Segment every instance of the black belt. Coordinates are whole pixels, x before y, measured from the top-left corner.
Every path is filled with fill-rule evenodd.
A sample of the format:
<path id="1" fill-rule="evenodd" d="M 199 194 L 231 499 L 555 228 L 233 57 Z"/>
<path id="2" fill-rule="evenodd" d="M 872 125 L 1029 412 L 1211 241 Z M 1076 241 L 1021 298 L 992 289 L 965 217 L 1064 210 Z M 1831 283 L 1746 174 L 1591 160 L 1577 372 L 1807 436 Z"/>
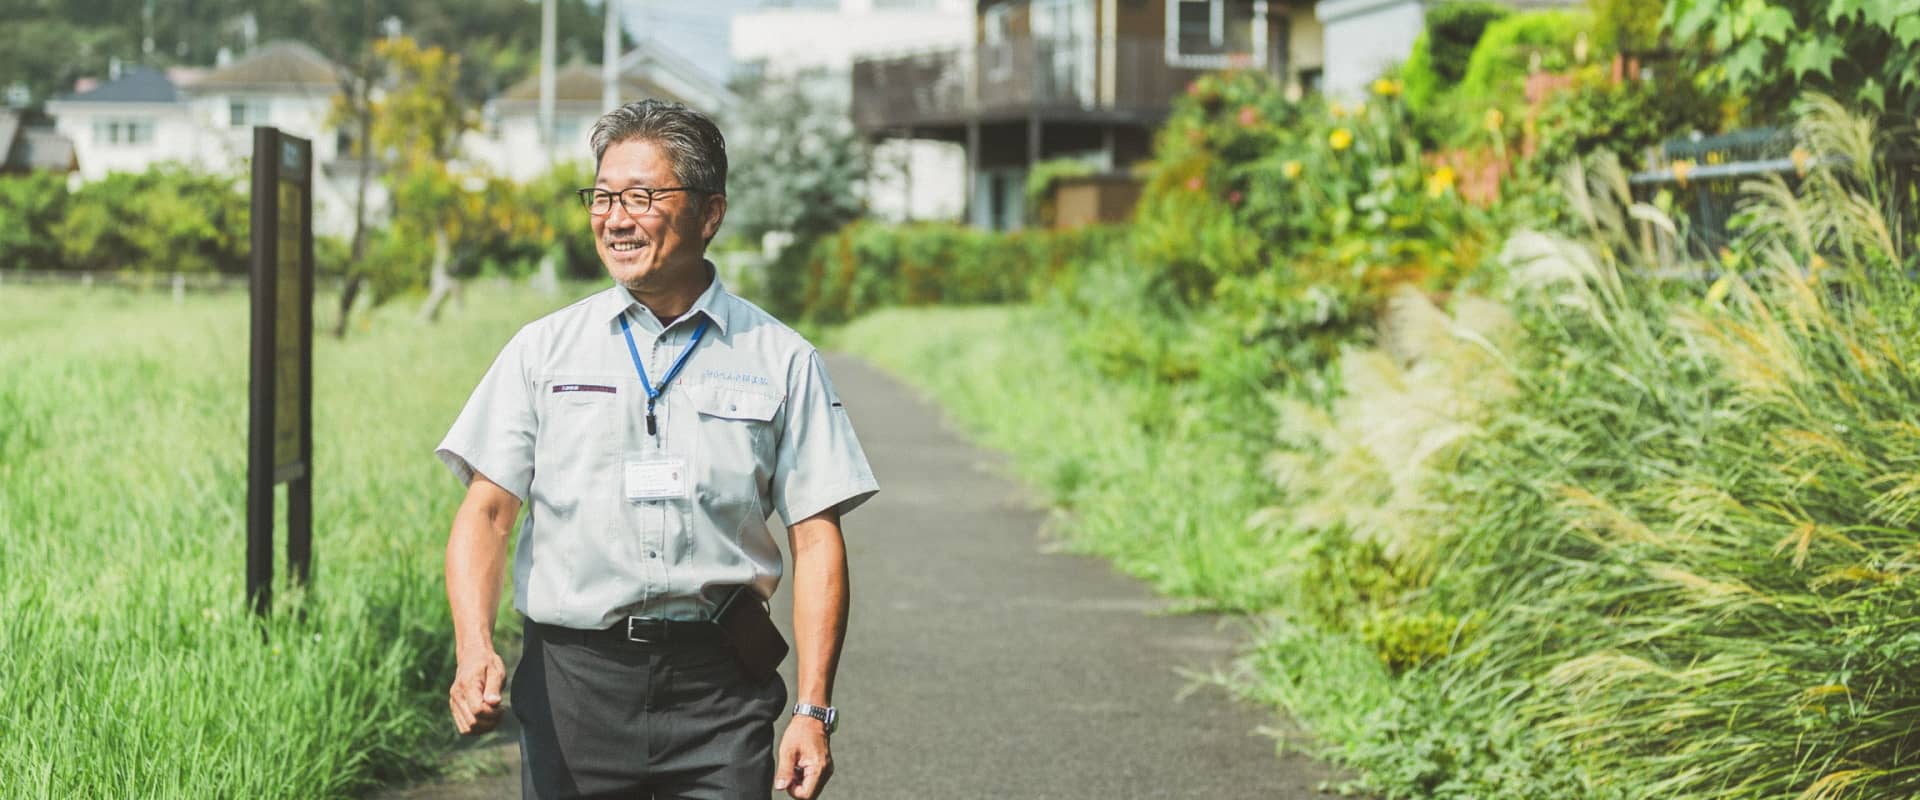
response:
<path id="1" fill-rule="evenodd" d="M 723 630 L 712 621 L 686 621 L 634 616 L 629 617 L 605 629 L 578 629 L 549 625 L 528 620 L 524 624 L 546 641 L 607 646 L 698 644 L 723 644 L 728 641 Z"/>

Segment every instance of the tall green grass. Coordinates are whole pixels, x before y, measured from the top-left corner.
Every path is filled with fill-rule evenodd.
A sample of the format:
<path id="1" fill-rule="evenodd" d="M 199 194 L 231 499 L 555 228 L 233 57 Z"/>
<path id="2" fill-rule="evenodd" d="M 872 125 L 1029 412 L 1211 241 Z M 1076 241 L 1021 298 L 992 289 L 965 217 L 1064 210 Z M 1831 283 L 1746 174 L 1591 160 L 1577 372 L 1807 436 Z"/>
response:
<path id="1" fill-rule="evenodd" d="M 244 589 L 248 309 L 244 295 L 195 297 L 178 306 L 162 293 L 0 286 L 0 610 L 0 794 L 17 797 L 342 797 L 422 766 L 449 734 L 443 692 L 452 667 L 440 566 L 445 530 L 461 493 L 430 452 L 494 354 L 520 324 L 563 302 L 519 290 L 475 286 L 464 307 L 433 326 L 417 325 L 399 308 L 376 313 L 345 341 L 315 340 L 314 583 L 310 593 L 287 586 L 281 561 L 274 616 L 263 625 L 245 610 Z"/>
<path id="2" fill-rule="evenodd" d="M 1912 196 L 1888 178 L 1874 124 L 1812 100 L 1801 133 L 1815 153 L 1840 155 L 1794 190 L 1775 180 L 1749 185 L 1746 236 L 1711 265 L 1726 272 L 1710 287 L 1653 279 L 1662 238 L 1672 247 L 1679 230 L 1655 208 L 1631 203 L 1617 161 L 1566 174 L 1573 234 L 1524 233 L 1508 241 L 1502 309 L 1457 296 L 1448 315 L 1415 296 L 1398 299 L 1376 349 L 1356 344 L 1338 363 L 1341 390 L 1328 402 L 1275 401 L 1265 459 L 1249 456 L 1223 414 L 1247 413 L 1250 390 L 1229 372 L 1129 379 L 1094 364 L 1102 352 L 1216 347 L 1206 319 L 1141 314 L 1123 298 L 1110 314 L 1074 315 L 1055 303 L 1024 311 L 885 312 L 850 326 L 840 340 L 916 381 L 1071 508 L 1073 541 L 1204 605 L 1263 610 L 1270 621 L 1237 681 L 1247 695 L 1286 707 L 1364 774 L 1359 786 L 1392 798 L 1903 798 L 1920 794 L 1920 594 L 1920 251 Z"/>

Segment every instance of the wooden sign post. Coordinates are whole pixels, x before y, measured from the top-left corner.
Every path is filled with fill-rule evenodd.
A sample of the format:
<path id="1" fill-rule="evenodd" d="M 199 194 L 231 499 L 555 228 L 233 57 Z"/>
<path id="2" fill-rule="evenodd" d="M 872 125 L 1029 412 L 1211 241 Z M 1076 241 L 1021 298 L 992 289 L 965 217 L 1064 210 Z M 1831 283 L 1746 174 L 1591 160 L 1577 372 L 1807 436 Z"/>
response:
<path id="1" fill-rule="evenodd" d="M 251 239 L 252 246 L 250 396 L 247 533 L 247 591 L 256 614 L 270 612 L 274 556 L 274 486 L 287 482 L 288 563 L 296 581 L 304 583 L 310 579 L 311 545 L 311 383 L 313 267 L 311 143 L 268 127 L 255 127 L 252 169 Z"/>

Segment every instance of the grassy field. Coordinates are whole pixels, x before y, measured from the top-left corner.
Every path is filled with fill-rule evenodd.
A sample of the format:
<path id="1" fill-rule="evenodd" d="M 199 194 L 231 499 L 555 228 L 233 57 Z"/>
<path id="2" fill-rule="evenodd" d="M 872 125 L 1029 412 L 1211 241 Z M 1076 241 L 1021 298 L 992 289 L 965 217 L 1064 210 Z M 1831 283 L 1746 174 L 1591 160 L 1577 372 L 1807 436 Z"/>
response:
<path id="1" fill-rule="evenodd" d="M 437 325 L 417 324 L 405 306 L 377 310 L 344 341 L 317 338 L 315 368 L 314 590 L 304 598 L 285 585 L 286 564 L 277 564 L 276 613 L 263 630 L 244 606 L 248 311 L 245 295 L 194 296 L 178 306 L 164 293 L 0 286 L 0 610 L 0 793 L 10 797 L 341 797 L 418 768 L 452 735 L 443 708 L 451 657 L 440 564 L 446 528 L 461 491 L 430 453 L 494 354 L 520 325 L 585 290 L 550 298 L 518 288 L 476 285 Z"/>

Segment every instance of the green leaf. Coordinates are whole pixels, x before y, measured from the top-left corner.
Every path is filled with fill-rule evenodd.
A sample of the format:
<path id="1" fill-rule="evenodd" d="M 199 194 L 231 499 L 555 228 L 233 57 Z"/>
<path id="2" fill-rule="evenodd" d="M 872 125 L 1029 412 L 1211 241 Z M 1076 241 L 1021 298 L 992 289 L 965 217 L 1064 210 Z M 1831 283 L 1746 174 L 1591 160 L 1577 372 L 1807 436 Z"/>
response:
<path id="1" fill-rule="evenodd" d="M 1827 20 L 1829 24 L 1837 24 L 1843 20 L 1860 14 L 1865 0 L 1832 0 L 1827 7 Z"/>
<path id="2" fill-rule="evenodd" d="M 1791 45 L 1786 65 L 1792 70 L 1796 80 L 1803 79 L 1806 73 L 1817 72 L 1832 81 L 1831 65 L 1833 61 L 1844 53 L 1835 38 L 1823 37 L 1809 38 Z"/>
<path id="3" fill-rule="evenodd" d="M 1701 33 L 1702 27 L 1719 16 L 1720 3 L 1715 0 L 1699 0 L 1687 6 L 1685 11 L 1679 15 L 1673 29 L 1675 36 L 1682 40 L 1691 40 Z"/>
<path id="4" fill-rule="evenodd" d="M 1920 42 L 1920 14 L 1902 17 L 1892 30 L 1893 36 L 1902 47 L 1911 47 Z"/>
<path id="5" fill-rule="evenodd" d="M 1903 18 L 1912 19 L 1914 14 L 1920 13 L 1912 0 L 1864 0 L 1861 9 L 1867 23 L 1884 30 L 1892 30 Z"/>
<path id="6" fill-rule="evenodd" d="M 1884 113 L 1886 109 L 1885 104 L 1885 91 L 1876 79 L 1868 78 L 1862 82 L 1861 86 L 1855 93 L 1854 98 L 1862 104 L 1871 106 L 1878 112 Z"/>
<path id="7" fill-rule="evenodd" d="M 1784 43 L 1791 34 L 1795 32 L 1795 22 L 1791 13 L 1786 8 L 1770 7 L 1754 18 L 1753 31 L 1758 38 L 1777 43 Z"/>
<path id="8" fill-rule="evenodd" d="M 1729 85 L 1736 88 L 1743 88 L 1749 85 L 1748 75 L 1757 78 L 1764 74 L 1763 66 L 1766 49 L 1764 42 L 1757 40 L 1749 40 L 1723 60 L 1722 66 L 1726 72 L 1726 80 Z"/>

